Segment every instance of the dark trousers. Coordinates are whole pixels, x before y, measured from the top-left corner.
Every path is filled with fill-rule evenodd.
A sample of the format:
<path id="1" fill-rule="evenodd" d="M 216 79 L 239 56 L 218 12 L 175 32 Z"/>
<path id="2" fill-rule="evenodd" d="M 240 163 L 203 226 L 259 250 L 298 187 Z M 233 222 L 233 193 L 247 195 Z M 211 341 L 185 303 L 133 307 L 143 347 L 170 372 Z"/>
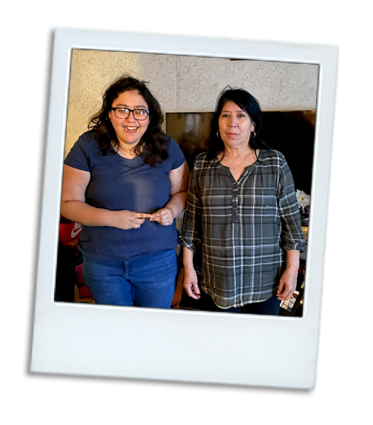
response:
<path id="1" fill-rule="evenodd" d="M 281 301 L 276 298 L 278 297 L 274 296 L 263 302 L 247 304 L 242 307 L 234 307 L 226 309 L 222 309 L 216 306 L 209 295 L 203 292 L 204 304 L 205 310 L 218 312 L 237 313 L 251 314 L 264 315 L 279 315 Z"/>

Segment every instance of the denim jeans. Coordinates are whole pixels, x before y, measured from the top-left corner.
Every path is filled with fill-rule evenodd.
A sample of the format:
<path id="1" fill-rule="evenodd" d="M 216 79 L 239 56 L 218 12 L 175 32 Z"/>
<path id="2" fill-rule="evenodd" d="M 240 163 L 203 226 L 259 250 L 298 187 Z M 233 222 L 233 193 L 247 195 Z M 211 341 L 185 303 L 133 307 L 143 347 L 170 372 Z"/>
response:
<path id="1" fill-rule="evenodd" d="M 176 285 L 177 267 L 176 251 L 165 251 L 160 253 L 154 254 L 139 255 L 128 261 L 121 262 L 113 261 L 98 261 L 85 257 L 83 264 L 83 276 L 84 282 L 91 292 L 96 304 L 131 306 L 162 308 L 170 308 L 172 303 Z"/>

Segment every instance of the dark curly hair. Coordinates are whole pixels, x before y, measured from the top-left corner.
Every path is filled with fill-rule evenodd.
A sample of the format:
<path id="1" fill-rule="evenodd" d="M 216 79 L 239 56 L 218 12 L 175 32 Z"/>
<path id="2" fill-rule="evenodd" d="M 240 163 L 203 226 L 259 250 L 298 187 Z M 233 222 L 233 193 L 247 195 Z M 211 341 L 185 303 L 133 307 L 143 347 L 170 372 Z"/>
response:
<path id="1" fill-rule="evenodd" d="M 160 105 L 148 88 L 145 81 L 141 81 L 128 75 L 124 75 L 116 80 L 108 87 L 103 96 L 103 102 L 100 110 L 90 118 L 88 129 L 92 130 L 97 132 L 99 145 L 103 155 L 107 154 L 108 150 L 118 147 L 119 142 L 109 117 L 109 113 L 113 103 L 121 93 L 128 91 L 137 91 L 141 94 L 148 105 L 149 109 L 149 124 L 146 131 L 135 148 L 137 155 L 143 157 L 145 162 L 152 166 L 167 159 L 168 155 L 167 148 L 169 139 L 163 131 L 161 127 L 164 120 Z"/>
<path id="2" fill-rule="evenodd" d="M 240 88 L 234 88 L 227 86 L 220 94 L 217 100 L 217 103 L 211 125 L 211 130 L 209 140 L 209 156 L 211 159 L 217 157 L 217 155 L 224 151 L 224 143 L 220 136 L 217 135 L 219 128 L 219 119 L 222 110 L 226 102 L 231 101 L 238 105 L 243 110 L 247 112 L 251 119 L 255 124 L 255 136 L 252 134 L 249 141 L 249 144 L 254 150 L 259 149 L 271 149 L 263 140 L 263 118 L 259 103 L 256 98 L 247 91 Z"/>

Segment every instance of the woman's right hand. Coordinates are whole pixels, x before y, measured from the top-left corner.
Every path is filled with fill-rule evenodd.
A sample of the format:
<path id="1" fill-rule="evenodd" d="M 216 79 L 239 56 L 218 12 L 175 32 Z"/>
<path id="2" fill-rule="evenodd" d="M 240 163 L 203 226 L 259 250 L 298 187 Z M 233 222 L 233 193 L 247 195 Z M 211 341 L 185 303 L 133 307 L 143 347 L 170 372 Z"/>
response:
<path id="1" fill-rule="evenodd" d="M 200 290 L 198 284 L 198 280 L 196 272 L 194 268 L 191 268 L 187 267 L 189 268 L 184 268 L 184 274 L 183 287 L 185 290 L 188 296 L 192 298 L 197 300 L 201 297 L 200 292 Z"/>
<path id="2" fill-rule="evenodd" d="M 151 214 L 139 213 L 127 210 L 121 210 L 119 211 L 111 211 L 110 226 L 113 227 L 124 230 L 136 229 L 140 228 L 143 223 L 144 223 L 146 218 L 150 218 Z"/>

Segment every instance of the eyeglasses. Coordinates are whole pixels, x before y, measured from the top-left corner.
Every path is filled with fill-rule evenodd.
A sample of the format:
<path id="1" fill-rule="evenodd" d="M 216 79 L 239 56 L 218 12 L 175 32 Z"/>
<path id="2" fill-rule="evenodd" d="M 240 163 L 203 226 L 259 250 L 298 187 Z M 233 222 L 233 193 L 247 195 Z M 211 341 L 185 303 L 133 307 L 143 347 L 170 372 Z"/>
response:
<path id="1" fill-rule="evenodd" d="M 119 119 L 127 119 L 132 111 L 133 116 L 136 120 L 141 121 L 146 120 L 149 115 L 149 110 L 143 109 L 135 109 L 133 110 L 128 108 L 120 107 L 113 107 L 115 108 L 111 108 L 111 110 L 114 110 L 115 116 Z"/>

